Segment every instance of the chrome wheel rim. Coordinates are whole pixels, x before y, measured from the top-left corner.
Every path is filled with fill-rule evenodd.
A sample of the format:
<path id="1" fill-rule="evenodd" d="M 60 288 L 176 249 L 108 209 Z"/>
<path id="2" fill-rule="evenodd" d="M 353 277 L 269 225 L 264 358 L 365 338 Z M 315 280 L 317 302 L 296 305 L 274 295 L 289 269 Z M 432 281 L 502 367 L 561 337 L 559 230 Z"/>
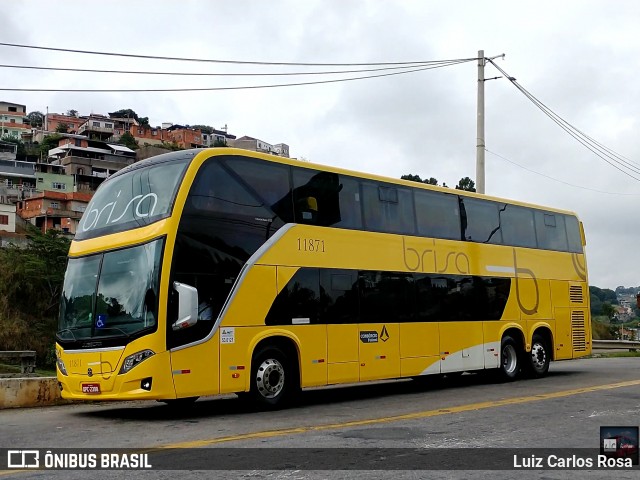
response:
<path id="1" fill-rule="evenodd" d="M 282 391 L 284 387 L 285 375 L 284 369 L 281 363 L 275 359 L 265 359 L 258 367 L 256 375 L 256 384 L 258 392 L 265 398 L 270 399 L 279 395 Z"/>
<path id="2" fill-rule="evenodd" d="M 537 343 L 532 346 L 531 353 L 531 359 L 532 365 L 535 370 L 540 371 L 544 370 L 546 363 L 546 352 L 544 347 L 541 343 Z"/>

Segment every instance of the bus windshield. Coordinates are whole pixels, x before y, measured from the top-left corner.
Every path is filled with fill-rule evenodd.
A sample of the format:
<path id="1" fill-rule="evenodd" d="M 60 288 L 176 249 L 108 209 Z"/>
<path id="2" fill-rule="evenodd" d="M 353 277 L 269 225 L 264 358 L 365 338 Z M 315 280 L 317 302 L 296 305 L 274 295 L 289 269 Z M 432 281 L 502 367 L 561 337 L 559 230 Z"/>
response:
<path id="1" fill-rule="evenodd" d="M 147 329 L 155 329 L 157 322 L 157 315 L 161 257 L 163 240 L 157 240 L 146 244 L 106 253 L 69 260 L 64 282 L 60 308 L 58 340 L 70 342 L 95 338 L 116 337 L 127 339 Z"/>
<path id="2" fill-rule="evenodd" d="M 190 159 L 184 157 L 175 160 L 154 164 L 147 167 L 133 169 L 123 174 L 118 175 L 104 182 L 90 201 L 79 225 L 75 240 L 81 240 L 101 235 L 123 231 L 152 223 L 169 215 L 171 210 L 178 186 Z"/>

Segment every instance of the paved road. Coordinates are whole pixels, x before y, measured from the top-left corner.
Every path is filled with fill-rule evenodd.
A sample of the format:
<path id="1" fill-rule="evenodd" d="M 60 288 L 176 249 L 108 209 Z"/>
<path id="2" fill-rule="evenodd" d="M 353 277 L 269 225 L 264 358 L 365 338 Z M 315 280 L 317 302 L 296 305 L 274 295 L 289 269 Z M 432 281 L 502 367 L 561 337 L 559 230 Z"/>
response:
<path id="1" fill-rule="evenodd" d="M 155 402 L 78 404 L 60 407 L 0 411 L 0 448 L 113 448 L 192 447 L 203 448 L 226 447 L 268 447 L 274 450 L 250 451 L 252 455 L 272 455 L 291 448 L 335 449 L 324 452 L 337 461 L 340 455 L 349 455 L 359 466 L 356 453 L 365 454 L 391 448 L 485 448 L 579 448 L 598 448 L 600 426 L 640 424 L 640 358 L 591 359 L 553 363 L 548 378 L 504 384 L 495 383 L 488 375 L 464 375 L 458 379 L 424 384 L 411 381 L 398 381 L 342 388 L 332 388 L 304 392 L 300 405 L 284 411 L 260 412 L 239 402 L 234 396 L 201 400 L 184 410 L 173 410 Z M 163 471 L 126 473 L 127 478 L 247 478 L 386 478 L 391 476 L 406 478 L 480 478 L 481 472 L 443 471 L 375 471 L 363 472 L 309 471 L 293 463 L 289 469 L 277 471 L 260 470 L 191 472 Z M 124 472 L 40 472 L 14 473 L 0 471 L 0 478 L 122 478 Z M 571 478 L 577 475 L 587 478 L 639 478 L 638 472 L 587 472 L 545 471 L 545 478 Z M 169 458 L 187 470 L 201 453 L 190 451 Z M 492 471 L 491 478 L 541 477 L 533 472 Z M 476 450 L 487 456 L 485 465 L 490 466 L 493 451 Z M 326 458 L 325 468 L 331 467 L 331 458 Z M 238 452 L 229 449 L 231 459 Z"/>

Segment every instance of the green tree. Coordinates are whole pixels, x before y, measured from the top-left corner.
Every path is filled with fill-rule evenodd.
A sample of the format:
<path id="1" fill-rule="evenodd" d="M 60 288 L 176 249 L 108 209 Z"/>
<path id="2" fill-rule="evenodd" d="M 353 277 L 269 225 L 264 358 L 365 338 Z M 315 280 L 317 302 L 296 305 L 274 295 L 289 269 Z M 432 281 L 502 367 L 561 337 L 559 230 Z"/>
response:
<path id="1" fill-rule="evenodd" d="M 147 117 L 139 117 L 138 120 L 139 125 L 148 128 L 150 128 L 149 118 Z"/>
<path id="2" fill-rule="evenodd" d="M 459 181 L 455 188 L 456 189 L 465 191 L 476 192 L 475 186 L 475 182 L 468 177 L 464 177 L 459 180 Z"/>
<path id="3" fill-rule="evenodd" d="M 616 313 L 616 310 L 614 306 L 607 302 L 602 303 L 602 314 L 606 316 L 611 320 L 613 319 Z"/>
<path id="4" fill-rule="evenodd" d="M 423 180 L 419 175 L 409 174 L 401 176 L 401 179 L 419 182 L 422 183 L 433 185 L 438 185 L 438 181 L 436 178 L 432 177 Z"/>
<path id="5" fill-rule="evenodd" d="M 12 143 L 16 145 L 17 145 L 16 155 L 19 157 L 23 157 L 27 154 L 25 146 L 23 141 L 15 137 L 8 135 L 4 135 L 0 140 L 7 143 Z"/>
<path id="6" fill-rule="evenodd" d="M 215 147 L 226 147 L 227 145 L 226 139 L 224 139 L 216 138 L 212 146 Z"/>
<path id="7" fill-rule="evenodd" d="M 214 129 L 213 127 L 206 125 L 193 125 L 192 128 L 201 130 L 201 132 L 208 134 L 212 134 Z"/>
<path id="8" fill-rule="evenodd" d="M 401 179 L 418 182 L 422 183 L 422 180 L 420 176 L 418 175 L 411 174 L 401 175 Z"/>
<path id="9" fill-rule="evenodd" d="M 24 249 L 13 245 L 0 249 L 0 350 L 20 350 L 25 349 L 36 350 L 39 365 L 51 366 L 54 360 L 52 353 L 57 322 L 59 303 L 70 242 L 57 231 L 51 230 L 44 234 L 32 226 L 28 234 L 29 243 Z"/>
<path id="10" fill-rule="evenodd" d="M 35 128 L 42 127 L 44 123 L 44 116 L 42 112 L 38 111 L 33 111 L 28 114 L 26 118 L 27 118 L 31 127 Z"/>
<path id="11" fill-rule="evenodd" d="M 50 149 L 56 148 L 59 144 L 59 140 L 64 137 L 58 134 L 52 134 L 44 137 L 42 141 L 39 146 L 39 154 L 44 157 L 47 157 Z"/>
<path id="12" fill-rule="evenodd" d="M 130 132 L 125 132 L 120 138 L 120 143 L 131 149 L 135 149 L 139 148 L 137 142 L 133 136 Z"/>
<path id="13" fill-rule="evenodd" d="M 69 124 L 62 122 L 57 125 L 55 131 L 58 133 L 68 133 L 70 126 L 69 128 Z"/>
<path id="14" fill-rule="evenodd" d="M 134 110 L 130 109 L 121 109 L 115 112 L 109 113 L 109 116 L 119 118 L 125 118 L 134 119 L 138 122 L 139 118 L 137 114 Z"/>
<path id="15" fill-rule="evenodd" d="M 67 116 L 76 117 L 77 119 L 78 115 L 78 111 L 74 109 L 71 109 L 66 112 L 66 113 Z"/>

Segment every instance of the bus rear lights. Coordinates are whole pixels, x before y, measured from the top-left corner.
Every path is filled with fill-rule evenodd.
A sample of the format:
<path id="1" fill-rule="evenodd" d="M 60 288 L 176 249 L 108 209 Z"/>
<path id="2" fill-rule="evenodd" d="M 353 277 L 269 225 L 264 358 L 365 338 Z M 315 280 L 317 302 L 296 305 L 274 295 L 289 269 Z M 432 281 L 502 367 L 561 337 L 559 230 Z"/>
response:
<path id="1" fill-rule="evenodd" d="M 126 357 L 120 370 L 119 374 L 124 374 L 128 372 L 143 361 L 150 357 L 154 355 L 154 351 L 148 349 L 133 354 Z"/>
<path id="2" fill-rule="evenodd" d="M 147 391 L 151 391 L 152 385 L 152 377 L 148 377 L 141 380 L 140 388 L 143 390 Z"/>
<path id="3" fill-rule="evenodd" d="M 238 373 L 234 373 L 230 376 L 234 379 L 236 379 L 240 377 L 240 374 Z"/>

